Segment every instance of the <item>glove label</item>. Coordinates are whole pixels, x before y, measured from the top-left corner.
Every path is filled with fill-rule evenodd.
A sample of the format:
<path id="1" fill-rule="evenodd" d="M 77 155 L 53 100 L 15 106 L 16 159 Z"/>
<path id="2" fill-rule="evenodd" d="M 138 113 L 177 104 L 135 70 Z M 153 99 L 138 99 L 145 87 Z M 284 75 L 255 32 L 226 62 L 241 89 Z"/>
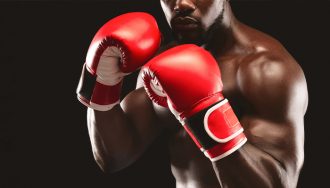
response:
<path id="1" fill-rule="evenodd" d="M 229 103 L 227 99 L 225 99 L 220 102 L 213 105 L 184 120 L 185 129 L 189 130 L 202 147 L 203 149 L 207 150 L 220 143 L 224 143 L 228 142 L 233 139 L 238 135 L 244 131 L 239 121 Z"/>
<path id="2" fill-rule="evenodd" d="M 238 119 L 235 114 L 227 99 L 226 99 L 210 108 L 206 113 L 204 117 L 204 128 L 207 134 L 214 140 L 220 143 L 224 143 L 227 142 L 235 137 L 239 134 L 243 132 L 243 129 L 240 124 Z"/>

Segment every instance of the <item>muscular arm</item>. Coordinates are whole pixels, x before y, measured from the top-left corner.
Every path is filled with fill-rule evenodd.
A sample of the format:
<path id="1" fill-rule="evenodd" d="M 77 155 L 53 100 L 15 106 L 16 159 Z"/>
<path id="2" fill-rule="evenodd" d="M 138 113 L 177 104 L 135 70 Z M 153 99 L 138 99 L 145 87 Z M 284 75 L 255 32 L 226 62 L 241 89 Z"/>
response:
<path id="1" fill-rule="evenodd" d="M 238 72 L 238 83 L 244 98 L 248 101 L 249 112 L 242 117 L 241 122 L 244 128 L 248 141 L 244 146 L 231 155 L 214 163 L 213 166 L 220 182 L 222 183 L 223 187 L 295 187 L 304 158 L 304 115 L 306 111 L 308 100 L 306 82 L 302 71 L 298 65 L 292 60 L 285 62 L 271 61 L 262 58 L 252 62 L 242 64 Z"/>
<path id="2" fill-rule="evenodd" d="M 152 104 L 142 87 L 128 94 L 122 102 L 109 111 L 104 112 L 88 109 L 87 116 L 88 131 L 89 131 L 93 154 L 96 161 L 103 171 L 110 172 L 117 171 L 128 166 L 137 159 L 160 132 L 160 126 L 157 126 L 156 121 L 156 116 L 153 110 Z"/>
<path id="3" fill-rule="evenodd" d="M 112 110 L 104 112 L 88 109 L 87 116 L 87 120 L 89 133 L 94 157 L 101 169 L 105 171 L 116 171 L 126 167 L 135 161 L 161 132 L 161 123 L 165 124 L 168 123 L 164 117 L 164 108 L 159 109 L 160 107 L 153 104 L 147 95 L 143 87 L 141 72 L 137 78 L 136 89 L 127 95 L 121 103 L 120 105 L 115 106 Z M 175 45 L 175 43 L 171 43 L 166 46 L 162 46 L 157 53 L 159 53 Z M 155 110 L 159 110 L 156 114 Z"/>

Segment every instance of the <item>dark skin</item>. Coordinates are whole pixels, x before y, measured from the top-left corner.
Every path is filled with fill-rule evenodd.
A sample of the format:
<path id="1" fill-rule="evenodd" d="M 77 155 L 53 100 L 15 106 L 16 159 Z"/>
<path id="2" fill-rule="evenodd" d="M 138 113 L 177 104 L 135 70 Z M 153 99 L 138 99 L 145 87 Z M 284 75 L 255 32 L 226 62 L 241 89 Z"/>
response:
<path id="1" fill-rule="evenodd" d="M 107 172 L 113 172 L 123 169 L 136 161 L 148 147 L 162 132 L 167 131 L 172 171 L 178 188 L 249 187 L 296 187 L 299 175 L 304 159 L 304 116 L 308 102 L 308 96 L 306 82 L 303 72 L 298 64 L 279 42 L 267 35 L 243 24 L 235 18 L 227 1 L 223 0 L 161 0 L 164 12 L 177 38 L 177 43 L 184 43 L 191 42 L 201 45 L 212 53 L 219 64 L 222 75 L 224 96 L 229 100 L 241 123 L 248 141 L 240 149 L 228 156 L 215 162 L 210 162 L 193 142 L 169 110 L 154 104 L 148 97 L 142 86 L 142 81 L 138 80 L 137 89 L 128 94 L 121 103 L 108 112 L 102 112 L 88 109 L 88 125 L 94 157 L 101 168 Z M 171 19 L 179 16 L 188 16 L 195 19 L 197 26 L 187 27 L 173 24 Z"/>

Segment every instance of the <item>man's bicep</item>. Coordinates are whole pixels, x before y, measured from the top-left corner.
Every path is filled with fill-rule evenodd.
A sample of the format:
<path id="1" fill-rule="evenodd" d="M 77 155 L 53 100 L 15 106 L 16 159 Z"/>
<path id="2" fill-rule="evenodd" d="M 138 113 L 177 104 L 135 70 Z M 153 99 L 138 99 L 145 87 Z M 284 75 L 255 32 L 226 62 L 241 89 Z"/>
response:
<path id="1" fill-rule="evenodd" d="M 277 161 L 283 168 L 288 169 L 292 167 L 296 170 L 300 169 L 303 162 L 304 157 L 303 148 L 304 136 L 303 129 L 298 129 L 294 127 L 299 126 L 303 126 L 303 122 L 299 125 L 289 121 L 283 122 L 277 122 L 257 117 L 259 116 L 246 116 L 242 118 L 241 122 L 244 127 L 245 131 L 244 131 L 250 144 L 254 146 Z"/>
<path id="2" fill-rule="evenodd" d="M 143 88 L 139 88 L 129 93 L 120 104 L 123 110 L 127 116 L 129 120 L 133 126 L 134 131 L 138 139 L 143 144 L 150 144 L 159 134 L 161 130 L 161 127 L 154 110 L 152 103 L 145 92 Z"/>
<path id="3" fill-rule="evenodd" d="M 305 78 L 301 69 L 295 62 L 285 62 L 268 61 L 252 63 L 244 70 L 241 88 L 244 96 L 248 102 L 251 110 L 249 114 L 242 118 L 242 125 L 244 126 L 249 142 L 275 158 L 285 166 L 289 166 L 296 165 L 298 169 L 302 166 L 303 156 L 304 132 L 304 116 L 306 109 L 308 99 L 307 88 Z"/>

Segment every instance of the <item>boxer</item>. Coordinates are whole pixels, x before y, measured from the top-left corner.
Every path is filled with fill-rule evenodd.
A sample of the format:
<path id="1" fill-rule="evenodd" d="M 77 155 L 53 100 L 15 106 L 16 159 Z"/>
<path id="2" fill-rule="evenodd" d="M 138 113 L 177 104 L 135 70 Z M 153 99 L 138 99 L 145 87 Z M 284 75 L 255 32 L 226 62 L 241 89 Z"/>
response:
<path id="1" fill-rule="evenodd" d="M 304 73 L 296 61 L 278 41 L 270 36 L 244 24 L 235 18 L 228 0 L 160 0 L 166 18 L 173 32 L 175 45 L 171 46 L 151 59 L 158 47 L 158 29 L 139 32 L 130 32 L 137 29 L 124 23 L 114 27 L 128 29 L 130 34 L 142 40 L 127 40 L 118 32 L 122 46 L 138 45 L 148 35 L 152 45 L 143 49 L 146 55 L 141 55 L 141 49 L 124 50 L 119 44 L 114 51 L 110 43 L 93 42 L 88 52 L 83 75 L 93 75 L 88 94 L 83 94 L 85 82 L 81 81 L 78 88 L 78 97 L 88 108 L 88 126 L 94 157 L 99 166 L 106 172 L 115 172 L 125 168 L 135 162 L 158 136 L 166 131 L 168 147 L 171 163 L 171 169 L 178 188 L 253 187 L 296 187 L 300 172 L 304 159 L 304 117 L 308 104 L 308 93 Z M 138 79 L 136 89 L 128 94 L 122 101 L 118 101 L 119 86 L 115 85 L 121 82 L 123 76 L 142 66 L 141 72 Z M 104 73 L 97 66 L 106 67 Z M 126 59 L 138 55 L 139 58 Z M 130 68 L 125 69 L 123 63 Z M 105 33 L 101 38 L 109 35 Z M 105 49 L 100 51 L 94 49 Z"/>

